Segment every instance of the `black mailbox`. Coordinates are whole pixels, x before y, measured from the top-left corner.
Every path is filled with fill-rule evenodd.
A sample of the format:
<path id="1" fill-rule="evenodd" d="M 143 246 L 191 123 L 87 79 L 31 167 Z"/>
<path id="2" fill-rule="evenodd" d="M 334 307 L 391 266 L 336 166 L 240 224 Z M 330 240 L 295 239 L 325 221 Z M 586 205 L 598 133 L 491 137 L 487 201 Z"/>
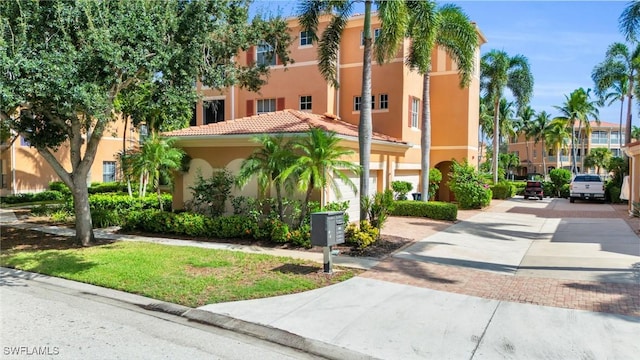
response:
<path id="1" fill-rule="evenodd" d="M 327 212 L 317 212 L 311 214 L 311 244 L 314 246 L 330 246 L 343 243 L 345 242 L 345 229 L 344 212 L 338 211 L 329 211 Z"/>

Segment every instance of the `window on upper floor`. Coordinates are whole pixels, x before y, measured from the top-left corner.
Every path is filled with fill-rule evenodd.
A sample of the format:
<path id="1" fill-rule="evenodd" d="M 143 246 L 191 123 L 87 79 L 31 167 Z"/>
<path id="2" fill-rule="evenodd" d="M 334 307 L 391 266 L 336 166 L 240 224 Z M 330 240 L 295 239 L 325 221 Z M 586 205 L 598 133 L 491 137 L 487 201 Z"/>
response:
<path id="1" fill-rule="evenodd" d="M 257 109 L 257 114 L 272 112 L 276 111 L 276 99 L 260 99 L 256 101 Z"/>
<path id="2" fill-rule="evenodd" d="M 380 93 L 379 98 L 380 109 L 388 109 L 388 94 L 381 94 Z"/>
<path id="3" fill-rule="evenodd" d="M 301 31 L 300 34 L 299 38 L 300 40 L 300 46 L 306 46 L 314 44 L 313 43 L 312 31 Z"/>
<path id="4" fill-rule="evenodd" d="M 312 96 L 308 95 L 309 96 L 300 96 L 299 106 L 300 110 L 305 111 L 311 111 L 312 109 Z"/>
<path id="5" fill-rule="evenodd" d="M 20 142 L 21 146 L 28 146 L 26 147 L 30 146 L 30 142 L 23 137 L 25 136 L 20 136 L 21 141 Z"/>
<path id="6" fill-rule="evenodd" d="M 420 99 L 412 97 L 411 100 L 411 108 L 410 119 L 411 127 L 414 128 L 418 128 L 419 126 L 419 117 Z"/>
<path id="7" fill-rule="evenodd" d="M 103 161 L 103 182 L 112 182 L 116 180 L 116 162 L 114 161 Z"/>
<path id="8" fill-rule="evenodd" d="M 273 50 L 272 46 L 266 43 L 261 43 L 263 44 L 258 45 L 256 51 L 256 60 L 259 65 L 276 65 L 276 56 Z"/>
<path id="9" fill-rule="evenodd" d="M 591 134 L 591 143 L 594 144 L 607 144 L 608 142 L 607 132 L 605 131 L 593 131 Z"/>
<path id="10" fill-rule="evenodd" d="M 143 124 L 139 125 L 139 143 L 144 143 L 149 136 L 149 132 L 148 127 L 146 124 Z"/>
<path id="11" fill-rule="evenodd" d="M 380 35 L 381 31 L 381 29 L 379 28 L 375 28 L 373 31 L 373 41 L 375 42 Z M 364 46 L 364 33 L 362 30 L 361 33 L 360 46 Z"/>
<path id="12" fill-rule="evenodd" d="M 354 99 L 354 108 L 353 106 L 354 111 L 360 111 L 361 103 L 361 97 L 359 96 L 355 96 Z"/>
<path id="13" fill-rule="evenodd" d="M 218 100 L 203 101 L 203 124 L 208 124 L 220 122 L 225 120 L 225 115 L 224 111 L 225 105 L 225 101 L 222 99 Z"/>
<path id="14" fill-rule="evenodd" d="M 537 156 L 537 150 L 535 149 L 533 149 L 532 153 L 532 157 L 535 159 Z"/>
<path id="15" fill-rule="evenodd" d="M 617 149 L 610 149 L 612 153 L 612 156 L 615 157 L 622 157 L 621 149 L 615 148 Z"/>

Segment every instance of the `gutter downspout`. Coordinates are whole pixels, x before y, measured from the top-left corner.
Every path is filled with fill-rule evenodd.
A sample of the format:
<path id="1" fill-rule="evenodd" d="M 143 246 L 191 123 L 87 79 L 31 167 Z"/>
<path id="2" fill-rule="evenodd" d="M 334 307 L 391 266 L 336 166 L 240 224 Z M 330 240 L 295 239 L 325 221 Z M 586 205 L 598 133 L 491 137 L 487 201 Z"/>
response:
<path id="1" fill-rule="evenodd" d="M 235 118 L 235 85 L 232 85 L 231 88 L 231 120 L 234 120 Z"/>
<path id="2" fill-rule="evenodd" d="M 340 63 L 340 54 L 341 52 L 340 47 L 340 43 L 338 46 L 337 65 L 336 63 L 337 68 L 336 77 L 338 84 L 340 83 L 340 68 L 341 70 Z M 336 115 L 339 119 L 340 117 L 340 89 L 339 86 L 336 90 Z"/>

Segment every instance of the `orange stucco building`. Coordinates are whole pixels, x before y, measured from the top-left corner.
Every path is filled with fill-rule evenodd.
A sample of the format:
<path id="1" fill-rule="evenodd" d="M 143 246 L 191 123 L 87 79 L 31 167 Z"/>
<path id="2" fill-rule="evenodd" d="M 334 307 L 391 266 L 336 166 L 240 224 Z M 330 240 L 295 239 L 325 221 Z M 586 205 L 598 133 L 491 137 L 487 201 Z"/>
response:
<path id="1" fill-rule="evenodd" d="M 359 119 L 359 105 L 361 90 L 363 47 L 361 43 L 364 16 L 358 15 L 350 19 L 341 40 L 337 72 L 340 88 L 335 88 L 323 79 L 318 69 L 317 45 L 300 28 L 296 18 L 289 19 L 289 30 L 295 40 L 290 48 L 291 57 L 295 62 L 285 67 L 279 64 L 279 60 L 265 55 L 269 48 L 258 46 L 238 55 L 235 60 L 243 65 L 254 61 L 268 62 L 271 71 L 266 84 L 257 94 L 234 86 L 221 91 L 204 87 L 199 83 L 195 84 L 202 100 L 195 107 L 191 125 L 197 127 L 238 119 L 251 119 L 255 115 L 290 109 L 305 113 L 326 115 L 338 121 L 357 126 Z M 391 145 L 387 140 L 374 141 L 371 158 L 371 191 L 380 191 L 389 187 L 394 179 L 412 182 L 414 191 L 418 191 L 420 184 L 420 113 L 422 98 L 422 77 L 404 65 L 410 40 L 405 40 L 403 47 L 389 63 L 372 66 L 373 132 L 395 139 L 394 144 L 403 143 L 400 147 Z M 433 51 L 431 79 L 431 109 L 432 127 L 430 164 L 439 169 L 446 175 L 436 199 L 446 201 L 452 199 L 446 184 L 446 179 L 452 159 L 460 160 L 467 159 L 472 165 L 478 162 L 478 140 L 480 48 L 476 51 L 475 70 L 469 88 L 460 88 L 456 64 L 440 48 Z M 179 144 L 192 158 L 192 172 L 201 167 L 213 169 L 223 167 L 236 171 L 240 162 L 255 149 L 256 144 L 245 140 L 249 137 L 237 134 L 196 137 L 181 136 Z M 32 163 L 12 178 L 18 179 L 25 174 L 35 174 L 28 180 L 18 180 L 15 187 L 8 185 L 9 191 L 23 192 L 44 188 L 48 182 L 57 178 L 48 166 L 37 160 L 30 148 L 12 149 L 24 154 L 7 163 L 3 162 L 3 169 L 18 168 L 28 161 Z M 115 161 L 114 153 L 122 149 L 123 128 L 116 127 L 103 138 L 98 156 L 92 170 L 92 180 L 101 182 L 109 165 L 104 162 Z M 195 174 L 177 175 L 174 206 L 181 208 L 189 197 L 186 192 Z M 372 35 L 381 25 L 375 15 L 372 20 Z M 346 146 L 357 148 L 357 140 L 345 139 Z M 328 18 L 320 20 L 319 32 L 327 26 Z M 481 45 L 487 41 L 478 29 Z M 245 187 L 243 194 L 256 192 Z M 253 121 L 262 121 L 257 115 Z M 356 155 L 351 161 L 359 162 Z"/>

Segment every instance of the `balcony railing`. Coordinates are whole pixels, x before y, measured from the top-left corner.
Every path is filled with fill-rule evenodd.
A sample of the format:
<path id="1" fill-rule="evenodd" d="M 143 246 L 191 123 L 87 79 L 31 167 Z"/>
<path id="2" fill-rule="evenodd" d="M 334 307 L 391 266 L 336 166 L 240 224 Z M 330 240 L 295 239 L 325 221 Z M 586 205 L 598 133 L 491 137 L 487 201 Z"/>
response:
<path id="1" fill-rule="evenodd" d="M 547 161 L 554 162 L 557 160 L 564 163 L 568 163 L 568 162 L 572 161 L 572 156 L 568 155 L 560 156 L 558 159 L 554 154 L 553 156 L 549 156 L 547 157 Z M 582 156 L 576 156 L 576 161 L 581 162 L 582 160 Z"/>

